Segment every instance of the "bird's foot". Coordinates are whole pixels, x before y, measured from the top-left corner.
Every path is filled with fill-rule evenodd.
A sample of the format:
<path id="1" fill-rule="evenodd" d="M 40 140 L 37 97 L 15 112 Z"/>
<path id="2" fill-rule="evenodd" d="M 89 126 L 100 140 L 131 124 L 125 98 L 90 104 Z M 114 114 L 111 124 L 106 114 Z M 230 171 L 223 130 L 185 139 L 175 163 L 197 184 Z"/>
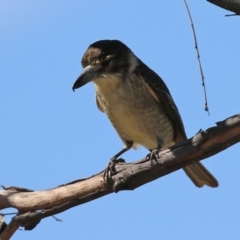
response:
<path id="1" fill-rule="evenodd" d="M 151 163 L 152 166 L 154 161 L 157 163 L 158 163 L 157 158 L 158 160 L 158 154 L 160 150 L 158 149 L 153 149 L 147 156 L 148 159 L 150 159 Z"/>
<path id="2" fill-rule="evenodd" d="M 107 166 L 104 171 L 103 175 L 103 179 L 107 181 L 108 183 L 109 181 L 112 177 L 115 173 L 116 175 L 116 170 L 115 168 L 116 164 L 121 163 L 125 163 L 125 160 L 121 158 L 117 159 L 115 158 L 111 158 Z"/>
<path id="3" fill-rule="evenodd" d="M 159 153 L 164 150 L 166 149 L 164 148 L 158 149 L 157 147 L 157 149 L 153 149 L 147 156 L 148 159 L 150 159 L 151 163 L 152 166 L 154 161 L 155 162 L 158 164 Z"/>

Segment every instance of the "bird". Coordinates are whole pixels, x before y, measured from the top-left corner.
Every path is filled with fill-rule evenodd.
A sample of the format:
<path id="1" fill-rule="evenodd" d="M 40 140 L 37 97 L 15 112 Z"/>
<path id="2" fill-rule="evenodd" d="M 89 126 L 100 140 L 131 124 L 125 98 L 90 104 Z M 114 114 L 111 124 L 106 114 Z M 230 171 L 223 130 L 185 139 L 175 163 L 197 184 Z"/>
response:
<path id="1" fill-rule="evenodd" d="M 187 139 L 187 137 L 181 116 L 168 88 L 162 78 L 139 59 L 132 51 L 129 47 L 119 40 L 100 40 L 91 44 L 83 55 L 81 63 L 83 68 L 83 72 L 74 83 L 72 87 L 73 91 L 81 87 L 90 82 L 93 82 L 95 86 L 97 108 L 102 112 L 106 114 L 124 144 L 124 148 L 111 158 L 110 165 L 116 162 L 120 155 L 132 148 L 136 149 L 140 145 L 152 152 L 167 148 L 179 142 Z M 197 187 L 202 187 L 206 185 L 213 188 L 218 186 L 218 180 L 199 162 L 188 165 L 182 169 Z"/>

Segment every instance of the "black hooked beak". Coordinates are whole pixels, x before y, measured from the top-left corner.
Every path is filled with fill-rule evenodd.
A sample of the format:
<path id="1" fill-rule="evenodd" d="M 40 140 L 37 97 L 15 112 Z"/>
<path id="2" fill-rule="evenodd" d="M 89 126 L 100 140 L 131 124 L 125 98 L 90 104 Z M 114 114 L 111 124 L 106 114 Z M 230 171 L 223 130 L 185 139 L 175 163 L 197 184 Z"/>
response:
<path id="1" fill-rule="evenodd" d="M 99 76 L 100 75 L 99 72 L 94 70 L 92 66 L 88 65 L 90 66 L 85 67 L 82 74 L 81 74 L 75 82 L 72 88 L 73 91 L 76 91 L 74 90 L 83 86 L 89 82 L 93 80 Z"/>

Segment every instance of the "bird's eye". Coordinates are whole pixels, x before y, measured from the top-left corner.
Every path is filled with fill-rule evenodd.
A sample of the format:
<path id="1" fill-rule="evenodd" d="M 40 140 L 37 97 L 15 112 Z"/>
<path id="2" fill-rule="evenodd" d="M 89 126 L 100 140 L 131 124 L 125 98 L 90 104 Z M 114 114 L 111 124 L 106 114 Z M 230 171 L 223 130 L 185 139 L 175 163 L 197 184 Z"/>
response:
<path id="1" fill-rule="evenodd" d="M 102 66 L 105 67 L 109 66 L 111 60 L 109 59 L 107 59 L 102 62 Z"/>

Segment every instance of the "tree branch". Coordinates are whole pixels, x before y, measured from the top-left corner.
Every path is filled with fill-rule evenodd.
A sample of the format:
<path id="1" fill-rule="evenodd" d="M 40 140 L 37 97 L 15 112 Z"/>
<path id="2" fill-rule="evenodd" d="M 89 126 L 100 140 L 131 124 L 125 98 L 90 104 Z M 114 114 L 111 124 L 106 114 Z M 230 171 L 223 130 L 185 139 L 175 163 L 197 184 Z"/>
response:
<path id="1" fill-rule="evenodd" d="M 18 229 L 19 228 L 21 223 L 19 222 L 13 221 L 13 220 L 7 225 L 6 226 L 3 231 L 1 231 L 0 235 L 0 239 L 2 240 L 6 240 L 10 239 L 13 235 Z"/>
<path id="2" fill-rule="evenodd" d="M 220 7 L 233 12 L 236 14 L 233 14 L 230 16 L 235 15 L 240 15 L 240 0 L 206 0 L 209 2 Z M 225 16 L 229 16 L 231 15 L 227 15 Z"/>
<path id="3" fill-rule="evenodd" d="M 16 187 L 5 187 L 0 192 L 0 209 L 3 209 L 12 207 L 18 209 L 19 213 L 14 217 L 11 223 L 5 228 L 0 236 L 1 239 L 9 239 L 1 237 L 8 231 L 10 224 L 15 226 L 20 226 L 25 227 L 25 230 L 31 230 L 44 218 L 64 211 L 68 209 L 93 200 L 113 192 L 117 192 L 123 190 L 133 190 L 147 183 L 184 167 L 185 166 L 209 157 L 239 142 L 240 140 L 240 113 L 216 124 L 218 125 L 210 128 L 205 131 L 200 131 L 193 137 L 177 144 L 168 149 L 161 151 L 156 162 L 152 162 L 147 158 L 131 163 L 121 163 L 116 166 L 116 174 L 112 177 L 111 182 L 108 183 L 103 180 L 103 171 L 97 174 L 87 178 L 81 179 L 50 189 L 42 191 L 33 191 L 28 189 Z"/>

